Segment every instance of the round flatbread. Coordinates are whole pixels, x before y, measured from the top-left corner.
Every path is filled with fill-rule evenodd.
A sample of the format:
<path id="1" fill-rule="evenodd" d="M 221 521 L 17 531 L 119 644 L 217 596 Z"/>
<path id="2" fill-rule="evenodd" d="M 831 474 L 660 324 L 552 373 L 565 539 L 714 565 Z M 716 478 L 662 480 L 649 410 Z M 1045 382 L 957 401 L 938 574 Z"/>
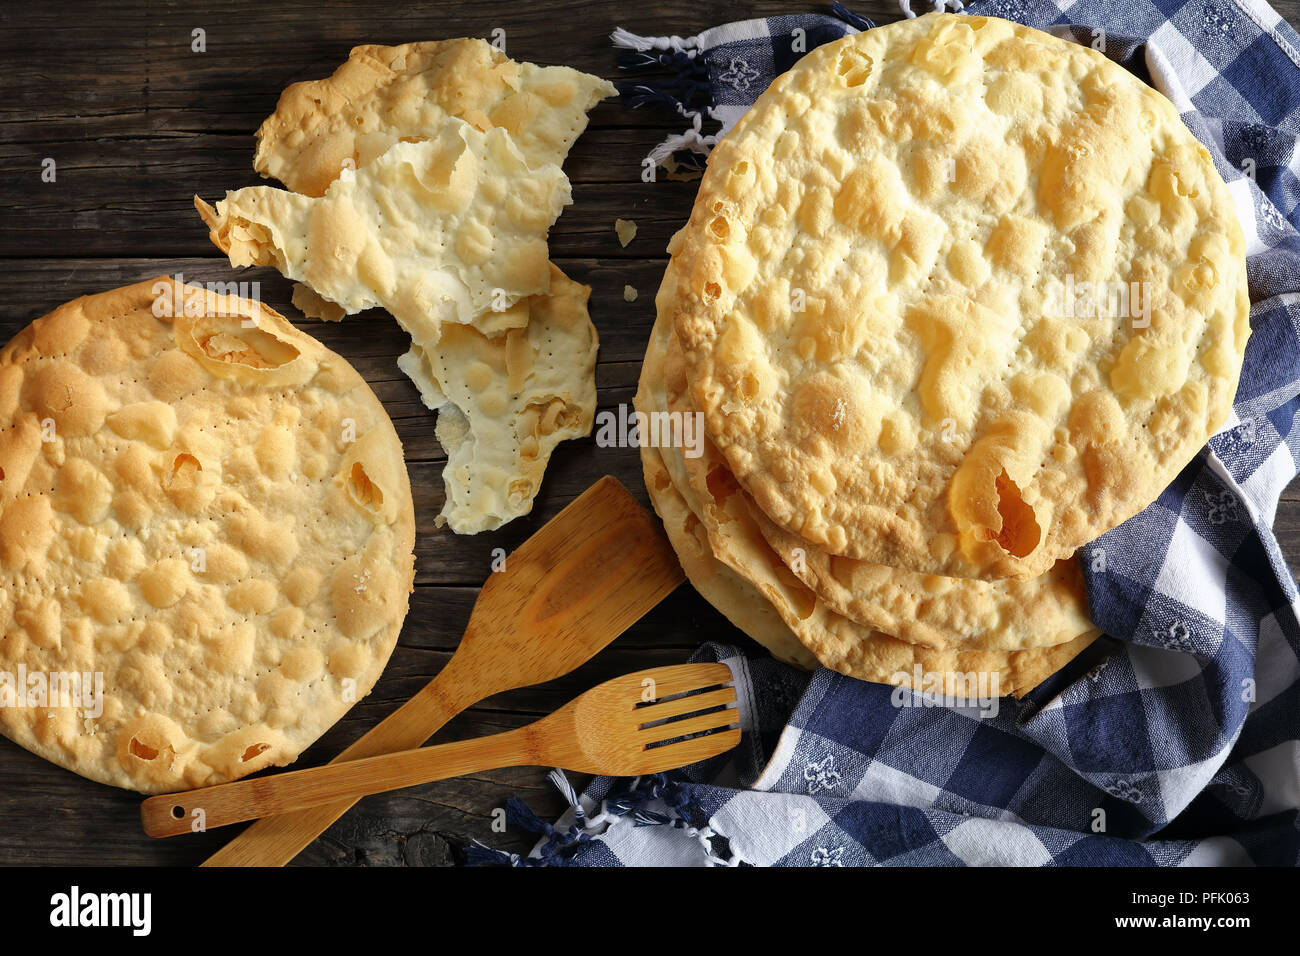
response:
<path id="1" fill-rule="evenodd" d="M 209 785 L 292 761 L 371 689 L 391 654 L 407 610 L 414 572 L 414 514 L 400 442 L 379 400 L 352 366 L 264 305 L 161 278 L 74 300 L 24 329 L 0 354 L 0 732 L 38 755 L 96 781 L 149 793 Z"/>
<path id="2" fill-rule="evenodd" d="M 714 556 L 757 589 L 823 666 L 860 679 L 923 690 L 934 690 L 951 697 L 1024 695 L 1087 647 L 1101 632 L 1093 626 L 1056 644 L 1007 649 L 954 639 L 934 646 L 910 643 L 835 612 L 818 592 L 803 583 L 766 541 L 754 519 L 744 494 L 727 472 L 705 467 L 708 457 L 686 459 L 678 447 L 660 449 L 665 460 L 675 459 L 684 465 L 692 493 L 700 502 L 699 518 L 709 538 Z M 668 409 L 683 408 L 670 396 Z"/>
<path id="3" fill-rule="evenodd" d="M 666 524 L 703 530 L 709 548 L 682 544 L 680 535 L 670 537 L 692 581 L 702 580 L 701 594 L 748 634 L 747 621 L 756 619 L 767 625 L 764 615 L 769 607 L 822 665 L 861 679 L 911 687 L 928 690 L 936 689 L 958 698 L 978 696 L 991 686 L 996 693 L 1022 696 L 1088 646 L 1099 632 L 1093 628 L 1060 644 L 1017 650 L 986 649 L 974 644 L 934 648 L 909 643 L 860 624 L 831 610 L 815 591 L 803 584 L 765 541 L 736 487 L 719 482 L 716 470 L 712 475 L 676 446 L 646 447 L 643 441 L 642 454 L 647 486 Z M 657 304 L 661 307 L 650 339 L 637 397 L 637 409 L 646 414 L 661 410 L 683 412 L 682 393 L 663 377 L 671 330 L 665 306 L 673 297 L 674 269 L 670 262 Z M 786 646 L 750 633 L 779 657 Z M 761 612 L 753 603 L 758 595 L 764 600 Z M 730 573 L 721 576 L 714 566 L 726 567 Z"/>
<path id="4" fill-rule="evenodd" d="M 683 468 L 672 473 L 658 448 L 642 442 L 640 452 L 647 491 L 686 576 L 700 594 L 741 631 L 768 650 L 776 658 L 808 671 L 818 667 L 816 658 L 802 644 L 769 603 L 752 585 L 714 557 Z M 666 409 L 663 369 L 665 350 L 662 343 L 671 327 L 668 322 L 657 322 L 646 354 L 634 403 L 636 410 L 646 416 L 663 413 Z M 666 281 L 659 294 L 665 295 Z"/>
<path id="5" fill-rule="evenodd" d="M 738 486 L 725 461 L 711 442 L 705 441 L 696 466 L 712 487 L 733 489 L 769 545 L 797 577 L 836 613 L 910 643 L 941 647 L 956 643 L 1010 651 L 1028 647 L 1058 645 L 1093 629 L 1081 568 L 1074 557 L 1060 561 L 1044 574 L 1023 580 L 984 581 L 922 574 L 834 555 L 775 524 Z M 695 412 L 684 374 L 685 361 L 676 335 L 670 335 L 662 372 L 681 415 Z"/>
<path id="6" fill-rule="evenodd" d="M 713 152 L 676 258 L 681 277 L 672 316 L 688 362 L 694 401 L 737 480 L 775 524 L 834 554 L 922 573 L 990 579 L 1035 576 L 1151 503 L 1230 412 L 1249 329 L 1243 237 L 1224 181 L 1169 101 L 1097 51 L 996 18 L 933 14 L 867 31 L 817 48 L 774 82 Z"/>

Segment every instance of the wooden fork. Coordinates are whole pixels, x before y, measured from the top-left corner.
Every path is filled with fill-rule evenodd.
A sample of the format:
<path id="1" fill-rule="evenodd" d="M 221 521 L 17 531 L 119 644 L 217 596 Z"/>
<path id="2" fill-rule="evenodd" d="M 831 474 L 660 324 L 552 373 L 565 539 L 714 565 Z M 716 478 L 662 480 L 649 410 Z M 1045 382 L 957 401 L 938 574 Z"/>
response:
<path id="1" fill-rule="evenodd" d="M 740 741 L 730 669 L 723 663 L 699 663 L 648 669 L 613 679 L 590 690 L 548 716 L 526 726 L 495 735 L 234 782 L 145 800 L 141 812 L 145 833 L 156 838 L 192 832 L 195 820 L 208 830 L 242 821 L 492 769 L 529 765 L 558 766 L 579 772 L 618 776 L 644 775 L 676 768 L 723 753 Z"/>

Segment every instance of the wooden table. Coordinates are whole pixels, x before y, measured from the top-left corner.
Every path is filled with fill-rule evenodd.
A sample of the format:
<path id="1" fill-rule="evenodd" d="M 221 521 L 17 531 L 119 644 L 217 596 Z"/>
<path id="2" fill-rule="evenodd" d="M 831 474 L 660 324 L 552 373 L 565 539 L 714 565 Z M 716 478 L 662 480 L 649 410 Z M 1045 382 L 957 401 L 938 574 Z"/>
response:
<path id="1" fill-rule="evenodd" d="M 329 75 L 353 45 L 505 32 L 508 52 L 516 58 L 615 76 L 609 31 L 618 24 L 639 33 L 687 35 L 720 22 L 811 8 L 788 0 L 698 3 L 676 0 L 647 4 L 545 0 L 472 4 L 432 0 L 417 3 L 319 2 L 283 5 L 237 0 L 222 4 L 132 3 L 110 12 L 95 3 L 11 4 L 0 13 L 0 129 L 0 302 L 0 342 L 66 300 L 167 272 L 202 281 L 235 278 L 191 208 L 193 193 L 214 201 L 224 190 L 262 182 L 251 168 L 253 132 L 290 82 Z M 442 452 L 434 437 L 434 420 L 394 362 L 407 345 L 395 322 L 381 316 L 336 324 L 304 323 L 309 332 L 354 363 L 386 404 L 406 448 L 418 521 L 416 590 L 398 648 L 374 691 L 300 759 L 303 764 L 323 763 L 438 673 L 453 651 L 496 547 L 511 549 L 603 473 L 616 475 L 645 502 L 637 451 L 597 447 L 592 440 L 564 443 L 555 455 L 533 513 L 494 533 L 461 538 L 432 525 L 442 505 Z M 602 337 L 597 379 L 601 409 L 632 401 L 668 239 L 688 214 L 696 186 L 690 182 L 642 182 L 640 161 L 651 146 L 683 125 L 669 115 L 608 101 L 598 106 L 566 165 L 575 198 L 551 233 L 551 255 L 569 275 L 592 286 L 591 313 Z M 0 739 L 0 864 L 198 864 L 236 831 L 156 842 L 141 835 L 136 795 L 86 781 Z M 547 819 L 563 808 L 540 768 L 487 773 L 366 799 L 299 857 L 298 864 L 451 864 L 472 839 L 520 851 L 533 839 L 520 831 L 492 832 L 493 811 L 516 793 Z M 566 679 L 494 697 L 457 718 L 439 737 L 449 740 L 510 729 L 548 712 L 597 681 L 637 668 L 681 661 L 704 639 L 746 640 L 686 585 L 592 662 Z M 1300 495 L 1289 491 L 1277 515 L 1278 534 L 1294 568 L 1300 558 Z M 269 269 L 238 275 L 261 281 L 264 300 L 290 316 L 290 284 Z M 894 4 L 875 0 L 849 5 L 880 23 L 898 18 Z M 639 233 L 625 250 L 615 239 L 613 221 L 635 219 Z M 1275 0 L 1292 23 L 1300 22 L 1300 0 Z M 42 163 L 56 162 L 56 182 L 42 182 Z M 203 30 L 206 52 L 192 51 L 195 29 Z M 636 303 L 624 302 L 624 284 L 640 290 Z"/>

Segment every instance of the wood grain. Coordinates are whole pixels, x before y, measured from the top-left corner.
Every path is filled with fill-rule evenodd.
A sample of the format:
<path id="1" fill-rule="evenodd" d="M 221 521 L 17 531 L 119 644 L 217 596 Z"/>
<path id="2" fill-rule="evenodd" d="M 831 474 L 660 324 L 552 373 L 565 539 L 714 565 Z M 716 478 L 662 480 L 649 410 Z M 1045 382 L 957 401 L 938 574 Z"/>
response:
<path id="1" fill-rule="evenodd" d="M 290 315 L 289 284 L 265 269 L 233 273 L 210 245 L 189 203 L 193 193 L 216 199 L 226 189 L 261 182 L 251 168 L 252 133 L 289 82 L 328 75 L 354 44 L 472 35 L 503 28 L 511 55 L 541 63 L 562 63 L 612 78 L 616 73 L 607 35 L 616 24 L 641 33 L 686 35 L 725 21 L 822 7 L 788 0 L 632 3 L 546 0 L 468 3 L 439 0 L 397 5 L 339 0 L 276 4 L 253 0 L 198 5 L 142 0 L 111 5 L 73 0 L 57 4 L 10 3 L 0 6 L 0 129 L 0 298 L 0 341 L 70 298 L 176 270 L 199 280 L 257 279 L 268 303 Z M 375 691 L 299 759 L 302 767 L 326 762 L 426 684 L 451 657 L 496 547 L 513 549 L 601 475 L 613 474 L 646 503 L 635 449 L 596 447 L 592 441 L 563 443 L 553 460 L 533 514 L 493 533 L 462 540 L 431 524 L 442 503 L 440 452 L 432 421 L 394 361 L 405 347 L 395 323 L 376 313 L 335 325 L 306 322 L 303 327 L 358 366 L 391 412 L 407 451 L 419 520 L 416 593 L 397 651 Z M 576 197 L 553 231 L 552 252 L 565 272 L 593 287 L 592 312 L 603 342 L 596 377 L 603 410 L 631 401 L 669 237 L 688 214 L 695 187 L 689 183 L 640 181 L 640 157 L 681 122 L 670 114 L 605 102 L 566 163 Z M 228 840 L 232 830 L 151 842 L 139 832 L 137 796 L 82 780 L 0 740 L 0 864 L 198 864 Z M 366 798 L 298 857 L 296 863 L 323 865 L 444 865 L 456 862 L 472 839 L 520 852 L 533 843 L 530 833 L 492 831 L 493 812 L 514 793 L 547 818 L 563 808 L 541 769 L 500 770 Z M 746 640 L 688 587 L 683 587 L 592 661 L 567 678 L 495 696 L 453 719 L 437 740 L 460 739 L 520 727 L 604 679 L 641 668 L 681 662 L 704 639 Z M 1300 495 L 1292 488 L 1280 507 L 1276 530 L 1294 570 L 1300 565 Z M 880 23 L 898 18 L 893 2 L 850 2 L 850 7 Z M 613 219 L 635 219 L 639 234 L 625 250 L 614 239 Z M 1294 24 L 1300 19 L 1300 0 L 1279 0 L 1273 5 Z M 207 52 L 191 52 L 191 30 L 205 30 Z M 56 161 L 57 181 L 41 182 L 41 162 Z M 625 283 L 640 290 L 635 303 L 622 300 Z"/>

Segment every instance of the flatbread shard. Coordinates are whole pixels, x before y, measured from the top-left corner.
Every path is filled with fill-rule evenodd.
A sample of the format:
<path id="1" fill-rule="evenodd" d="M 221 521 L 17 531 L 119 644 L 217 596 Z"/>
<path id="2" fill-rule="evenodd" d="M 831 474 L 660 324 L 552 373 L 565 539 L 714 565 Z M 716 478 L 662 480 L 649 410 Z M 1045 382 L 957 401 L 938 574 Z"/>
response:
<path id="1" fill-rule="evenodd" d="M 426 406 L 439 412 L 436 434 L 449 458 L 443 473 L 447 497 L 440 516 L 456 533 L 471 534 L 493 529 L 530 511 L 551 454 L 559 441 L 589 435 L 596 409 L 595 366 L 599 338 L 586 310 L 591 288 L 571 280 L 552 264 L 549 294 L 523 300 L 527 324 L 492 337 L 470 326 L 450 326 L 435 343 L 425 346 L 417 339 L 397 364 L 418 386 Z"/>
<path id="2" fill-rule="evenodd" d="M 0 732 L 46 759 L 97 781 L 150 793 L 213 784 L 292 761 L 373 687 L 393 648 L 407 610 L 414 570 L 414 514 L 400 442 L 379 401 L 353 367 L 264 305 L 177 284 L 163 277 L 70 302 L 25 328 L 0 353 L 0 672 L 61 678 L 99 674 L 102 696 L 60 695 L 26 707 L 9 698 L 0 709 Z"/>
<path id="3" fill-rule="evenodd" d="M 987 579 L 1033 577 L 1148 505 L 1194 455 L 1230 411 L 1249 330 L 1243 237 L 1223 181 L 1170 102 L 1096 51 L 996 18 L 934 14 L 878 28 L 817 48 L 774 82 L 713 152 L 677 256 L 682 275 L 673 321 L 689 360 L 693 396 L 712 436 L 743 488 L 776 524 L 834 554 L 922 573 Z"/>
<path id="4" fill-rule="evenodd" d="M 587 125 L 587 112 L 601 100 L 617 93 L 611 82 L 562 66 L 542 66 L 514 61 L 482 39 L 462 38 L 392 46 L 365 45 L 352 49 L 348 60 L 326 79 L 294 83 L 282 93 L 276 109 L 257 131 L 256 171 L 276 179 L 295 192 L 318 197 L 345 171 L 363 168 L 398 142 L 435 138 L 447 116 L 464 120 L 481 132 L 500 127 L 510 134 L 530 168 L 562 164 L 571 146 Z"/>
<path id="5" fill-rule="evenodd" d="M 329 322 L 341 321 L 346 316 L 342 307 L 320 295 L 304 283 L 294 282 L 291 299 L 292 305 L 307 317 Z"/>
<path id="6" fill-rule="evenodd" d="M 555 164 L 530 170 L 507 133 L 499 128 L 482 133 L 460 120 L 448 119 L 432 141 L 397 144 L 349 179 L 336 181 L 320 199 L 260 185 L 230 192 L 214 208 L 196 197 L 195 204 L 214 241 L 234 266 L 269 265 L 350 314 L 381 305 L 407 328 L 420 327 L 425 341 L 433 341 L 443 323 L 468 324 L 499 313 L 526 296 L 546 292 L 550 281 L 546 233 L 571 197 L 568 180 Z"/>

